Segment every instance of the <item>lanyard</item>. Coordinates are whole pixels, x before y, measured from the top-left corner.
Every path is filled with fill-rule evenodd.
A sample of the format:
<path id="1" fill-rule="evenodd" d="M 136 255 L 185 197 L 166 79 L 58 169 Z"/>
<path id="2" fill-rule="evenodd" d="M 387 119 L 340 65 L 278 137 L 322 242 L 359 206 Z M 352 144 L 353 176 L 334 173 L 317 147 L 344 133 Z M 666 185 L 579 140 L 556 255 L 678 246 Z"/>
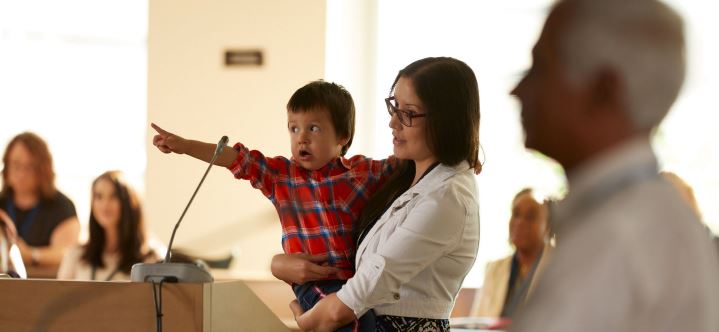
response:
<path id="1" fill-rule="evenodd" d="M 17 218 L 17 213 L 13 199 L 10 197 L 8 197 L 6 206 L 8 214 L 15 224 L 19 234 L 22 238 L 27 240 L 27 236 L 36 217 L 39 209 L 40 203 L 37 203 L 27 214 L 22 222 Z"/>

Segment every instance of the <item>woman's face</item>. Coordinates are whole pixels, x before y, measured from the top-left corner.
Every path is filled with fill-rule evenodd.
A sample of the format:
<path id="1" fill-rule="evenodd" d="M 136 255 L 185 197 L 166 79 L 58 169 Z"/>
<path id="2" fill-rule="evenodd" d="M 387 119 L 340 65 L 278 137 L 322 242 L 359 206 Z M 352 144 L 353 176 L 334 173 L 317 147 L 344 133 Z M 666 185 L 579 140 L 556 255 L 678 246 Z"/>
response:
<path id="1" fill-rule="evenodd" d="M 38 173 L 38 165 L 36 165 L 35 159 L 27 148 L 23 143 L 17 143 L 12 146 L 8 155 L 8 168 L 7 177 L 8 185 L 17 193 L 29 193 L 36 192 L 39 186 Z"/>
<path id="2" fill-rule="evenodd" d="M 512 215 L 510 221 L 510 239 L 513 245 L 518 249 L 529 249 L 538 247 L 543 245 L 547 230 L 547 214 L 543 205 L 536 201 L 529 192 L 518 197 L 515 201 L 512 210 Z"/>
<path id="3" fill-rule="evenodd" d="M 103 229 L 116 228 L 119 223 L 121 211 L 121 204 L 116 192 L 114 184 L 109 180 L 103 178 L 97 181 L 93 189 L 92 210 L 93 215 Z"/>
<path id="4" fill-rule="evenodd" d="M 407 127 L 401 124 L 396 114 L 391 117 L 389 125 L 392 128 L 394 152 L 394 156 L 401 159 L 413 160 L 418 163 L 436 159 L 429 149 L 426 139 L 425 130 L 425 125 L 426 117 L 417 117 L 412 119 L 412 127 Z M 394 89 L 394 95 L 398 109 L 417 114 L 426 114 L 426 109 L 420 99 L 416 94 L 411 80 L 401 76 Z"/>

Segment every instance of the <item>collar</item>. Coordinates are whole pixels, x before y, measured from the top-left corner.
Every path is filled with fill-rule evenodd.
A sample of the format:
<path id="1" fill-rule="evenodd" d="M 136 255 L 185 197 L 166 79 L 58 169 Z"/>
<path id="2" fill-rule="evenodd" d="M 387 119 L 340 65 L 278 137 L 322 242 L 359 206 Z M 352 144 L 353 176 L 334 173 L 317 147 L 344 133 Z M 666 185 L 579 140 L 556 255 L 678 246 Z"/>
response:
<path id="1" fill-rule="evenodd" d="M 451 166 L 441 163 L 424 176 L 421 180 L 399 197 L 398 200 L 405 201 L 422 193 L 435 188 L 439 186 L 449 178 L 458 173 L 468 170 L 470 165 L 465 161 L 463 161 L 454 166 Z"/>
<path id="2" fill-rule="evenodd" d="M 337 163 L 343 167 L 347 170 L 349 170 L 353 167 L 352 166 L 348 159 L 347 159 L 343 157 L 337 157 L 335 162 Z"/>
<path id="3" fill-rule="evenodd" d="M 330 161 L 320 168 L 316 170 L 309 170 L 304 168 L 292 158 L 291 161 L 297 168 L 309 173 L 315 173 L 324 174 L 336 168 L 340 167 L 346 170 L 350 170 L 352 167 L 351 163 L 343 157 L 337 157 Z"/>
<path id="4" fill-rule="evenodd" d="M 574 214 L 600 203 L 602 199 L 610 196 L 627 186 L 658 174 L 658 162 L 647 137 L 637 137 L 598 156 L 582 165 L 578 169 L 567 176 L 569 193 L 559 204 L 554 211 L 555 217 L 551 218 L 554 227 L 559 227 Z"/>

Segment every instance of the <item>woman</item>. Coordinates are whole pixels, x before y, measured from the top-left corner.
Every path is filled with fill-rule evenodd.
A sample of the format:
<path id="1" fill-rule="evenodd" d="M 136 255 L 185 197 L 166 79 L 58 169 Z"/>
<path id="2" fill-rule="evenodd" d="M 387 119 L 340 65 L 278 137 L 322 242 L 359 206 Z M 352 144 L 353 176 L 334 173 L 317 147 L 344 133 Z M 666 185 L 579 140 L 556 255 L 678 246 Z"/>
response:
<path id="1" fill-rule="evenodd" d="M 362 213 L 357 230 L 356 274 L 338 292 L 327 296 L 305 314 L 295 301 L 290 305 L 302 330 L 331 331 L 361 316 L 370 309 L 377 313 L 377 329 L 381 331 L 448 331 L 448 318 L 461 283 L 475 261 L 479 240 L 479 220 L 474 169 L 478 163 L 479 96 L 476 78 L 472 70 L 463 62 L 450 58 L 426 58 L 413 63 L 399 72 L 391 89 L 392 94 L 386 101 L 393 135 L 394 155 L 402 161 L 397 171 L 370 200 Z M 273 260 L 273 274 L 288 282 L 320 276 L 331 271 L 313 263 L 304 256 L 277 255 Z"/>
<path id="2" fill-rule="evenodd" d="M 547 207 L 536 198 L 531 188 L 525 188 L 516 194 L 512 202 L 512 212 L 509 224 L 510 241 L 515 248 L 515 253 L 508 257 L 488 263 L 485 274 L 485 279 L 483 287 L 476 300 L 471 313 L 472 316 L 503 317 L 511 317 L 518 305 L 523 304 L 533 285 L 533 281 L 539 271 L 538 266 L 546 256 L 545 252 L 550 248 L 548 244 L 548 233 Z"/>
<path id="3" fill-rule="evenodd" d="M 0 213 L 6 213 L 19 233 L 16 241 L 26 265 L 36 265 L 56 267 L 62 259 L 65 250 L 77 244 L 79 235 L 79 223 L 77 219 L 74 204 L 64 195 L 55 188 L 52 158 L 46 143 L 36 134 L 25 132 L 14 137 L 7 146 L 3 158 L 3 185 L 0 194 Z"/>
<path id="4" fill-rule="evenodd" d="M 128 280 L 132 265 L 139 262 L 155 262 L 160 258 L 147 244 L 144 228 L 143 217 L 139 199 L 135 192 L 123 179 L 120 172 L 111 171 L 102 174 L 93 181 L 92 189 L 91 212 L 89 222 L 89 239 L 86 245 L 75 248 L 68 253 L 63 260 L 58 273 L 58 279 L 91 280 L 109 281 L 114 280 Z"/>

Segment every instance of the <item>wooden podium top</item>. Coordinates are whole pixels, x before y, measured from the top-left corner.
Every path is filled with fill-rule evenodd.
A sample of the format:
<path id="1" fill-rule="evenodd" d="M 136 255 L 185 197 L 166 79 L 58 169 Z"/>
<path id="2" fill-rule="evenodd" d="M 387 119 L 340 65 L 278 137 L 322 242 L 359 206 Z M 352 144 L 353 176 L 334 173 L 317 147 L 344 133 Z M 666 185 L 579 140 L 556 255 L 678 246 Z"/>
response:
<path id="1" fill-rule="evenodd" d="M 3 305 L 0 309 L 0 331 L 110 331 L 156 331 L 156 318 L 152 284 L 148 283 L 114 282 L 94 282 L 42 280 L 0 279 L 0 289 Z M 197 331 L 207 332 L 228 331 L 290 331 L 241 280 L 200 284 L 196 283 L 173 284 L 164 282 L 162 289 L 163 330 L 172 332 Z"/>

